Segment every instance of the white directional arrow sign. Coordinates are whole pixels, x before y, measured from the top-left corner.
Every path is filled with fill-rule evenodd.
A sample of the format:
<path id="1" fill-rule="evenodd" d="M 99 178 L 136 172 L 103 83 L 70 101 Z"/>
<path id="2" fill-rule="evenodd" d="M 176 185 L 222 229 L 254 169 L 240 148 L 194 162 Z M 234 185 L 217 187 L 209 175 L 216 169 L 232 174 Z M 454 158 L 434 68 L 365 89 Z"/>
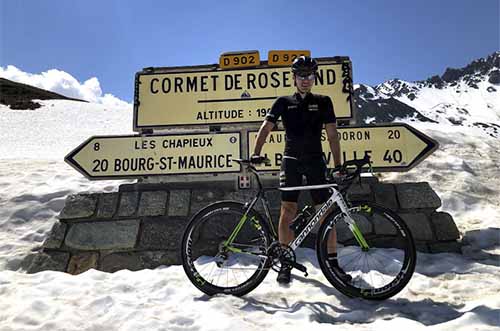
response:
<path id="1" fill-rule="evenodd" d="M 89 179 L 108 179 L 131 178 L 143 176 L 162 175 L 230 173 L 238 173 L 240 169 L 239 165 L 230 160 L 241 157 L 240 146 L 240 133 L 219 133 L 217 134 L 191 134 L 136 136 L 132 135 L 122 136 L 95 136 L 88 139 L 65 157 L 65 161 Z"/>
<path id="2" fill-rule="evenodd" d="M 408 171 L 432 153 L 438 146 L 438 142 L 427 136 L 409 125 L 400 123 L 392 123 L 383 125 L 339 127 L 338 132 L 342 153 L 342 160 L 359 159 L 363 158 L 366 154 L 370 155 L 373 169 L 378 172 L 401 171 Z M 271 159 L 271 164 L 267 166 L 261 166 L 260 170 L 274 171 L 279 170 L 283 156 L 285 137 L 284 131 L 273 131 L 269 135 L 261 153 Z M 325 130 L 322 135 L 322 146 L 329 168 L 334 166 L 333 160 Z M 253 151 L 258 131 L 250 131 L 248 135 L 249 151 Z"/>

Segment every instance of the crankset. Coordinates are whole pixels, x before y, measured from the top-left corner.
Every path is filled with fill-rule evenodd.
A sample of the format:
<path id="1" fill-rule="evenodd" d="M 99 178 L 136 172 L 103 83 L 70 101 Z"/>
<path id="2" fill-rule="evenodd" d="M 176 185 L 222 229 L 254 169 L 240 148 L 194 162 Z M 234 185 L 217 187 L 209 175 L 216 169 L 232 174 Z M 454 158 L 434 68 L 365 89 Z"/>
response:
<path id="1" fill-rule="evenodd" d="M 280 243 L 276 241 L 272 243 L 269 247 L 267 255 L 272 259 L 271 269 L 278 272 L 283 268 L 295 268 L 305 273 L 305 276 L 309 276 L 308 275 L 306 267 L 296 262 L 296 256 L 294 250 L 290 246 Z"/>

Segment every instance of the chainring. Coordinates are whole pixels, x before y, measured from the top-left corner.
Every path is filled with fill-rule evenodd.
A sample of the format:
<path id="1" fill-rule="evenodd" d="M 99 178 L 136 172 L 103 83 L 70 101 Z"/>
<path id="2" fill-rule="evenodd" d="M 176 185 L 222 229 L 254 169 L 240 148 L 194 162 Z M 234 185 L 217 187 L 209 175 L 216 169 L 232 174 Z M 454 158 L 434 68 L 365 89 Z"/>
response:
<path id="1" fill-rule="evenodd" d="M 276 241 L 271 244 L 268 250 L 267 256 L 271 257 L 272 261 L 271 269 L 278 272 L 283 268 L 290 268 L 290 265 L 296 262 L 296 256 L 294 250 L 289 246 L 285 244 L 282 244 Z"/>

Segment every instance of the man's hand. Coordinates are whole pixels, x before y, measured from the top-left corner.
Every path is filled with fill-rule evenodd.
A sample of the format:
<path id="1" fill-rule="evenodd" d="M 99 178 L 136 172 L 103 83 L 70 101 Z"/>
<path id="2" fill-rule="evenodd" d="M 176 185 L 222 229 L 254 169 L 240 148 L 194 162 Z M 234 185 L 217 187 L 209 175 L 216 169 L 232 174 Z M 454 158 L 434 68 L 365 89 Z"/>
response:
<path id="1" fill-rule="evenodd" d="M 347 172 L 346 168 L 341 166 L 337 166 L 331 169 L 331 171 L 330 176 L 331 174 L 331 180 L 338 184 L 342 183 L 342 182 L 346 177 L 348 173 Z"/>
<path id="2" fill-rule="evenodd" d="M 265 157 L 258 155 L 255 154 L 250 157 L 250 163 L 257 165 L 260 164 L 265 163 L 263 162 L 267 159 Z"/>

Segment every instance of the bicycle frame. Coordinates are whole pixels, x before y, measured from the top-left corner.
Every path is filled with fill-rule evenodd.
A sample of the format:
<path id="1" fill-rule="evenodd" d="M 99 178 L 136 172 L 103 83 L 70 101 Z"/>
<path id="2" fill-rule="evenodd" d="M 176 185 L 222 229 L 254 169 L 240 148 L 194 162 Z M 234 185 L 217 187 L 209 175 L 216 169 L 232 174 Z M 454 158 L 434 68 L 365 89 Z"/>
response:
<path id="1" fill-rule="evenodd" d="M 344 218 L 360 247 L 364 250 L 368 250 L 369 247 L 354 219 L 352 218 L 347 205 L 341 193 L 335 188 L 338 184 L 325 184 L 321 185 L 316 185 L 278 188 L 279 190 L 286 191 L 321 189 L 328 188 L 332 193 L 328 200 L 322 204 L 313 217 L 312 216 L 306 225 L 299 234 L 289 245 L 293 250 L 296 250 L 319 221 L 329 213 L 333 205 L 337 204 L 345 217 Z M 230 246 L 248 218 L 248 214 L 259 200 L 262 201 L 267 218 L 275 239 L 278 237 L 272 221 L 272 217 L 269 208 L 267 200 L 264 196 L 265 189 L 263 187 L 257 171 L 254 167 L 250 166 L 249 170 L 254 174 L 258 184 L 259 189 L 256 195 L 251 202 L 246 204 L 246 209 L 245 213 L 231 234 L 229 238 L 225 241 L 224 246 L 231 251 L 240 251 L 240 250 Z"/>

